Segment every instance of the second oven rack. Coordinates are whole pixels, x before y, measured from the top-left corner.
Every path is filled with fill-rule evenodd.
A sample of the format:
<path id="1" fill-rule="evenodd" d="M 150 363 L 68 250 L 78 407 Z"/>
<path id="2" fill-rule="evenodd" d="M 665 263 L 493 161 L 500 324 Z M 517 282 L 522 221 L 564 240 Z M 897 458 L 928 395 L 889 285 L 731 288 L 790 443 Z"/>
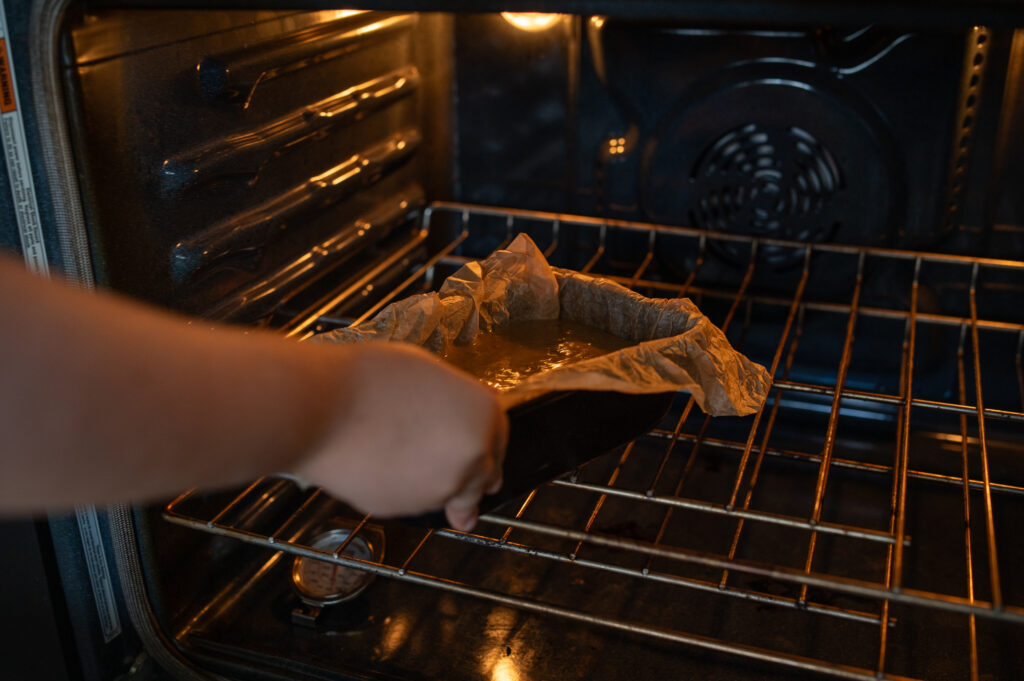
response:
<path id="1" fill-rule="evenodd" d="M 688 295 L 722 308 L 717 323 L 732 337 L 744 339 L 758 310 L 774 309 L 782 327 L 777 342 L 763 357 L 775 380 L 763 409 L 735 430 L 716 435 L 710 418 L 696 414 L 692 397 L 681 393 L 669 421 L 621 449 L 611 472 L 594 481 L 584 470 L 550 483 L 542 491 L 588 498 L 586 522 L 573 526 L 530 517 L 536 490 L 513 512 L 485 514 L 477 531 L 425 530 L 411 551 L 395 560 L 373 562 L 343 555 L 346 545 L 327 553 L 303 543 L 303 529 L 326 495 L 316 488 L 289 495 L 266 494 L 267 485 L 292 485 L 287 481 L 257 481 L 218 509 L 194 512 L 198 490 L 188 491 L 165 507 L 165 519 L 193 529 L 528 611 L 846 679 L 911 678 L 890 672 L 886 659 L 891 632 L 902 625 L 893 609 L 919 617 L 933 610 L 962 615 L 969 651 L 963 670 L 978 679 L 980 668 L 975 618 L 1024 631 L 1024 602 L 1003 597 L 1020 592 L 1018 571 L 1000 571 L 997 498 L 1024 505 L 1024 482 L 990 433 L 1024 434 L 1024 322 L 979 313 L 982 292 L 1024 289 L 1024 262 L 836 244 L 800 243 L 641 223 L 447 203 L 429 205 L 415 244 L 440 244 L 407 278 L 354 319 L 360 322 L 400 296 L 432 285 L 440 267 L 456 267 L 469 259 L 461 251 L 484 231 L 507 243 L 519 231 L 529 232 L 550 258 L 570 241 L 589 243 L 593 250 L 579 269 L 655 295 Z M 421 568 L 417 559 L 429 542 L 449 541 L 651 584 L 691 589 L 741 601 L 781 607 L 877 628 L 873 667 L 799 655 L 789 651 L 665 627 L 654 621 L 618 618 L 501 589 L 469 583 Z M 968 578 L 960 591 L 913 587 L 906 563 L 916 538 L 908 532 L 908 486 L 929 483 L 961 492 L 961 554 Z M 858 323 L 902 323 L 898 380 L 884 389 L 857 388 L 849 381 Z M 871 477 L 889 489 L 882 525 L 829 519 L 826 510 L 830 478 L 847 473 Z M 755 500 L 766 461 L 792 461 L 814 473 L 803 514 L 759 508 Z M 894 420 L 890 462 L 844 454 L 837 430 L 859 408 L 891 411 Z M 793 377 L 801 346 L 816 342 L 805 334 L 809 315 L 826 316 L 844 329 L 834 373 L 829 381 Z M 925 334 L 944 332 L 955 338 L 955 399 L 921 390 L 915 370 Z M 807 548 L 802 566 L 743 557 L 742 543 L 750 527 L 772 526 L 802 533 Z M 818 547 L 828 537 L 883 549 L 885 572 L 872 578 L 849 576 L 846 570 L 815 566 Z M 727 551 L 710 551 L 679 545 L 666 539 L 676 513 L 698 514 L 732 522 Z M 709 449 L 726 453 L 737 471 L 727 491 L 716 499 L 684 491 L 696 460 Z M 823 438 L 776 442 L 772 437 L 797 398 L 819 402 L 825 427 Z M 599 516 L 612 501 L 646 513 L 655 508 L 663 517 L 654 536 L 638 538 L 600 528 Z M 789 297 L 758 287 L 759 249 L 788 250 L 799 255 Z M 721 243 L 745 248 L 750 258 L 731 287 L 698 282 L 710 249 Z M 882 266 L 904 274 L 907 290 L 891 304 L 865 304 L 865 270 Z M 916 431 L 924 424 L 962 460 L 958 470 L 910 461 Z M 1021 404 L 985 404 L 983 363 L 1003 363 L 1015 380 Z M 243 509 L 255 510 L 288 497 L 287 519 L 271 532 L 254 532 L 230 521 Z M 836 297 L 813 291 L 812 271 L 822 257 L 846 262 L 851 284 Z M 373 286 L 367 279 L 286 327 L 290 336 L 311 336 L 321 318 Z M 953 312 L 922 309 L 920 292 L 925 278 L 960 283 L 952 288 L 964 298 Z M 681 282 L 655 272 L 664 242 L 693 253 Z M 622 239 L 645 242 L 630 271 L 617 265 L 614 247 Z M 678 563 L 715 570 L 718 578 L 687 576 L 664 566 Z M 982 341 L 1009 339 L 1011 351 L 1006 357 L 982 353 Z M 640 461 L 658 462 L 645 470 L 647 483 L 627 485 L 622 482 Z M 737 578 L 754 577 L 794 586 L 796 596 Z M 604 550 L 618 551 L 638 560 L 605 559 Z M 370 521 L 361 517 L 346 544 Z M 679 474 L 677 485 L 665 489 L 671 473 Z M 972 521 L 981 529 L 981 541 L 972 537 Z"/>

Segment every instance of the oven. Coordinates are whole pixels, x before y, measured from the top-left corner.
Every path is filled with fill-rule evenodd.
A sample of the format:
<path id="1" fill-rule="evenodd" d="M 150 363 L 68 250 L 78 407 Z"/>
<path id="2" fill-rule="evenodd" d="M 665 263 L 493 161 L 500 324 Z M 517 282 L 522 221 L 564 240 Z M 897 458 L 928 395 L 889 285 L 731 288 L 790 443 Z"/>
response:
<path id="1" fill-rule="evenodd" d="M 774 384 L 762 409 L 750 417 L 706 417 L 684 391 L 650 431 L 485 514 L 472 533 L 360 515 L 321 491 L 275 476 L 232 490 L 193 490 L 149 506 L 82 507 L 74 515 L 5 521 L 7 645 L 16 676 L 61 679 L 654 679 L 1011 679 L 1024 667 L 1024 545 L 1016 531 L 1024 522 L 1024 204 L 1022 200 L 1024 9 L 1014 3 L 684 2 L 458 2 L 281 3 L 140 1 L 4 0 L 0 104 L 6 167 L 1 246 L 20 252 L 36 272 L 60 271 L 86 288 L 111 289 L 196 318 L 269 328 L 298 340 L 370 318 L 390 302 L 435 288 L 460 266 L 528 233 L 552 264 L 611 279 L 650 297 L 690 297 L 745 355 L 769 368 Z M 330 598 L 308 585 L 318 579 L 334 585 Z"/>

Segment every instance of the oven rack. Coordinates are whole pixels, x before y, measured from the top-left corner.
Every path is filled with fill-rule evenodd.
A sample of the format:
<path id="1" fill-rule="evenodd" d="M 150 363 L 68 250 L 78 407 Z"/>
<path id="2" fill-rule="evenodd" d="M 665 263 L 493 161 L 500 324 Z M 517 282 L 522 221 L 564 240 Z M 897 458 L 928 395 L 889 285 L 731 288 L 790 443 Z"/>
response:
<path id="1" fill-rule="evenodd" d="M 482 230 L 502 231 L 505 244 L 519 231 L 529 232 L 550 258 L 574 234 L 588 231 L 593 250 L 580 270 L 605 276 L 638 290 L 721 302 L 724 316 L 715 320 L 741 350 L 754 308 L 777 308 L 785 314 L 781 334 L 766 362 L 776 380 L 762 411 L 743 421 L 746 434 L 713 435 L 711 418 L 698 416 L 687 393 L 679 396 L 671 420 L 623 448 L 610 475 L 595 482 L 579 472 L 545 485 L 544 493 L 589 495 L 587 520 L 575 527 L 530 518 L 536 490 L 513 512 L 485 514 L 475 533 L 425 529 L 413 550 L 395 560 L 372 562 L 343 555 L 346 546 L 371 519 L 362 516 L 347 542 L 330 554 L 296 540 L 294 531 L 326 495 L 318 488 L 304 491 L 283 516 L 288 519 L 274 531 L 259 534 L 226 521 L 241 510 L 280 502 L 264 493 L 265 481 L 256 481 L 220 508 L 201 515 L 189 511 L 197 490 L 187 491 L 166 506 L 163 517 L 176 524 L 296 555 L 307 556 L 391 578 L 528 611 L 841 678 L 923 678 L 890 672 L 886 657 L 891 636 L 903 623 L 892 610 L 923 618 L 930 610 L 962 616 L 969 654 L 964 661 L 964 674 L 976 680 L 985 662 L 980 660 L 975 618 L 1024 632 L 1024 601 L 1003 599 L 1005 584 L 1020 592 L 1016 571 L 1001 570 L 996 499 L 1016 500 L 1024 491 L 1024 479 L 1000 459 L 1001 480 L 994 471 L 993 430 L 1020 436 L 1024 427 L 1023 323 L 1014 319 L 981 317 L 978 302 L 988 280 L 1024 290 L 1024 262 L 839 244 L 800 243 L 633 222 L 439 202 L 426 208 L 417 244 L 431 241 L 443 244 L 404 280 L 354 320 L 365 319 L 399 296 L 431 287 L 440 267 L 454 267 L 470 259 L 461 249 Z M 451 541 L 632 580 L 711 593 L 730 600 L 775 606 L 877 628 L 871 664 L 855 665 L 629 619 L 615 618 L 502 590 L 477 586 L 422 567 L 416 562 L 428 542 Z M 961 548 L 947 559 L 963 563 L 967 578 L 961 589 L 915 588 L 906 573 L 906 555 L 916 540 L 908 531 L 908 485 L 927 484 L 958 490 L 962 497 L 959 532 Z M 896 390 L 865 390 L 847 385 L 859 320 L 888 320 L 903 324 L 899 348 L 899 377 Z M 847 472 L 871 476 L 889 489 L 882 527 L 825 518 L 830 478 Z M 850 420 L 849 404 L 892 410 L 895 421 L 889 462 L 866 460 L 839 452 L 838 424 Z M 844 329 L 834 380 L 817 382 L 790 378 L 811 314 L 834 316 Z M 781 513 L 754 504 L 766 461 L 795 461 L 815 472 L 806 514 Z M 914 376 L 921 335 L 934 329 L 950 330 L 955 337 L 956 398 L 921 395 Z M 873 578 L 850 577 L 841 570 L 815 569 L 816 550 L 825 536 L 879 547 L 885 552 L 884 573 Z M 676 511 L 726 519 L 734 524 L 726 552 L 711 552 L 664 541 Z M 742 557 L 741 545 L 751 527 L 778 527 L 803 533 L 806 558 L 800 566 Z M 774 426 L 793 408 L 786 401 L 795 394 L 818 398 L 827 413 L 823 439 L 810 438 L 799 446 L 773 443 Z M 728 494 L 714 500 L 682 491 L 703 448 L 730 453 L 736 471 Z M 798 250 L 803 258 L 790 297 L 752 289 L 762 248 Z M 719 241 L 746 246 L 750 258 L 733 290 L 697 282 L 710 247 Z M 639 539 L 600 529 L 600 513 L 612 500 L 642 509 L 658 508 L 664 518 L 653 536 Z M 910 275 L 904 305 L 862 305 L 867 265 L 894 262 Z M 960 474 L 911 461 L 916 422 L 941 422 L 938 438 L 959 451 Z M 848 301 L 823 299 L 807 291 L 814 266 L 823 253 L 853 261 Z M 963 314 L 920 309 L 920 282 L 934 268 L 962 283 Z M 997 362 L 1016 381 L 1021 407 L 985 406 L 982 363 Z M 696 255 L 683 281 L 675 283 L 653 273 L 660 243 L 689 242 Z M 646 238 L 647 250 L 630 273 L 606 266 L 616 232 Z M 625 487 L 619 482 L 642 448 L 660 451 L 646 484 Z M 330 311 L 322 306 L 285 327 L 290 336 L 308 337 Z M 718 579 L 688 576 L 655 566 L 655 562 L 714 568 Z M 758 577 L 797 588 L 795 596 L 737 582 L 736 575 Z M 982 355 L 981 338 L 1010 337 L 1009 356 Z M 642 567 L 591 556 L 604 548 L 642 558 Z M 373 285 L 355 286 L 332 299 L 332 310 L 366 294 Z M 673 461 L 686 461 L 673 491 L 663 489 Z M 540 545 L 539 538 L 561 541 L 559 550 Z M 822 592 L 847 597 L 830 604 Z M 733 324 L 742 324 L 739 344 Z"/>

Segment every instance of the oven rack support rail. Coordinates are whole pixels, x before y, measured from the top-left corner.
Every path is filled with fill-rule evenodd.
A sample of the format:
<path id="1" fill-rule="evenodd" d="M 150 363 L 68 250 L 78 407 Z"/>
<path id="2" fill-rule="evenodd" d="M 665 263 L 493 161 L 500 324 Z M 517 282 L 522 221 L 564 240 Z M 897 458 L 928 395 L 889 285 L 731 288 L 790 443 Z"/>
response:
<path id="1" fill-rule="evenodd" d="M 581 481 L 576 474 L 549 483 L 548 488 L 574 490 L 597 498 L 586 524 L 576 528 L 528 519 L 535 490 L 516 512 L 482 515 L 481 526 L 495 531 L 424 530 L 414 549 L 400 560 L 373 562 L 342 554 L 370 519 L 363 517 L 344 544 L 332 553 L 296 541 L 307 515 L 328 496 L 316 487 L 305 491 L 282 525 L 270 533 L 256 533 L 227 521 L 242 509 L 253 511 L 277 498 L 260 492 L 268 481 L 258 479 L 217 511 L 202 516 L 189 512 L 189 502 L 201 493 L 190 489 L 166 506 L 163 517 L 175 524 L 294 555 L 305 556 L 518 609 L 847 679 L 904 679 L 887 670 L 886 658 L 890 632 L 900 624 L 889 612 L 892 605 L 955 613 L 969 618 L 969 677 L 979 678 L 976 617 L 1015 627 L 1024 627 L 1024 604 L 1004 601 L 993 496 L 1016 500 L 1024 493 L 1021 480 L 997 480 L 990 466 L 990 423 L 1024 434 L 1024 321 L 979 317 L 978 296 L 989 276 L 1024 290 L 1024 261 L 822 243 L 800 243 L 644 223 L 450 203 L 435 203 L 425 209 L 417 245 L 441 234 L 445 243 L 399 284 L 353 321 L 362 321 L 399 296 L 432 286 L 438 265 L 456 266 L 470 259 L 457 253 L 481 222 L 504 222 L 506 244 L 519 231 L 529 231 L 550 258 L 569 228 L 593 231 L 597 246 L 581 270 L 609 278 L 638 290 L 725 301 L 729 308 L 720 326 L 727 332 L 745 305 L 744 325 L 749 325 L 751 305 L 776 306 L 786 311 L 782 333 L 771 359 L 772 391 L 762 410 L 751 418 L 747 438 L 716 438 L 708 434 L 710 417 L 687 431 L 694 400 L 689 396 L 673 428 L 659 427 L 625 447 L 611 476 L 602 484 Z M 430 540 L 459 542 L 654 583 L 690 589 L 862 623 L 879 629 L 875 668 L 843 664 L 657 626 L 653 624 L 606 617 L 413 569 L 413 562 Z M 905 553 L 914 540 L 906 533 L 908 484 L 910 480 L 960 489 L 963 501 L 966 595 L 907 587 L 904 583 Z M 856 321 L 873 318 L 903 321 L 899 390 L 874 393 L 847 387 Z M 830 473 L 849 470 L 878 476 L 891 484 L 888 526 L 883 529 L 822 519 Z M 896 436 L 890 464 L 860 461 L 836 454 L 837 427 L 844 403 L 883 405 L 896 413 Z M 803 517 L 760 510 L 751 504 L 764 460 L 796 460 L 817 468 L 810 513 Z M 809 311 L 845 316 L 845 334 L 834 382 L 810 383 L 789 379 Z M 945 401 L 915 396 L 914 367 L 921 331 L 926 328 L 951 328 L 958 339 L 956 352 L 957 400 Z M 818 452 L 771 445 L 771 435 L 787 393 L 812 394 L 830 402 L 824 443 Z M 822 534 L 879 545 L 887 552 L 883 579 L 856 579 L 813 569 L 817 542 Z M 801 530 L 808 539 L 803 569 L 737 557 L 745 526 L 761 523 Z M 946 440 L 957 445 L 962 463 L 960 475 L 910 465 L 911 420 L 921 413 L 954 419 Z M 985 407 L 980 334 L 1010 335 L 1017 352 L 1010 358 L 1022 409 Z M 662 539 L 676 509 L 725 517 L 736 521 L 729 552 L 720 554 L 671 545 Z M 701 446 L 718 448 L 738 454 L 737 472 L 728 499 L 713 501 L 682 495 L 683 483 Z M 664 511 L 664 519 L 654 541 L 622 537 L 593 529 L 604 504 L 611 498 Z M 803 267 L 790 299 L 750 291 L 762 248 L 793 249 L 803 254 Z M 911 274 L 906 308 L 862 306 L 865 265 L 868 261 L 902 262 Z M 964 315 L 926 313 L 919 310 L 919 286 L 924 268 L 942 267 L 961 272 L 966 303 Z M 695 285 L 710 244 L 716 241 L 746 244 L 751 258 L 735 291 Z M 850 257 L 856 264 L 848 302 L 821 301 L 806 295 L 813 261 L 819 253 Z M 676 283 L 650 277 L 659 238 L 691 240 L 699 253 L 684 282 Z M 601 273 L 614 230 L 646 237 L 648 251 L 630 275 Z M 665 450 L 647 488 L 627 489 L 616 483 L 640 439 Z M 285 327 L 290 336 L 308 337 L 317 327 L 317 320 L 360 292 L 355 289 Z M 800 595 L 794 598 L 729 583 L 733 574 L 751 575 L 798 586 Z M 704 566 L 721 572 L 718 581 L 686 577 L 652 568 L 655 560 Z M 643 569 L 585 557 L 587 546 L 616 549 L 647 558 Z M 672 456 L 683 457 L 682 446 L 690 446 L 689 458 L 673 494 L 657 492 Z M 514 532 L 563 540 L 576 549 L 565 551 L 547 550 L 510 537 Z M 866 603 L 864 610 L 815 601 L 812 590 L 851 596 Z M 981 499 L 984 546 L 971 546 L 972 494 Z M 988 599 L 976 597 L 976 571 L 986 570 Z M 971 471 L 969 451 L 977 458 Z"/>

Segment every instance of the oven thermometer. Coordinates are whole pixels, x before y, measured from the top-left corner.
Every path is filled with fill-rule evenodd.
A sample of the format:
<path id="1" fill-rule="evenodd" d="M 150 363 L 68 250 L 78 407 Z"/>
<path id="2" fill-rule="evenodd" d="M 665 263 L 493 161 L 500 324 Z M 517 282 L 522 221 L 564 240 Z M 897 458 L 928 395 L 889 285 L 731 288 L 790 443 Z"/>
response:
<path id="1" fill-rule="evenodd" d="M 373 573 L 304 556 L 296 556 L 292 570 L 292 580 L 296 590 L 304 603 L 317 607 L 336 604 L 349 600 L 360 594 L 374 579 Z M 342 555 L 366 561 L 379 562 L 383 557 L 383 532 L 365 528 L 349 542 Z M 334 528 L 316 536 L 310 544 L 312 548 L 324 551 L 334 552 L 349 538 L 351 530 L 347 528 Z"/>

